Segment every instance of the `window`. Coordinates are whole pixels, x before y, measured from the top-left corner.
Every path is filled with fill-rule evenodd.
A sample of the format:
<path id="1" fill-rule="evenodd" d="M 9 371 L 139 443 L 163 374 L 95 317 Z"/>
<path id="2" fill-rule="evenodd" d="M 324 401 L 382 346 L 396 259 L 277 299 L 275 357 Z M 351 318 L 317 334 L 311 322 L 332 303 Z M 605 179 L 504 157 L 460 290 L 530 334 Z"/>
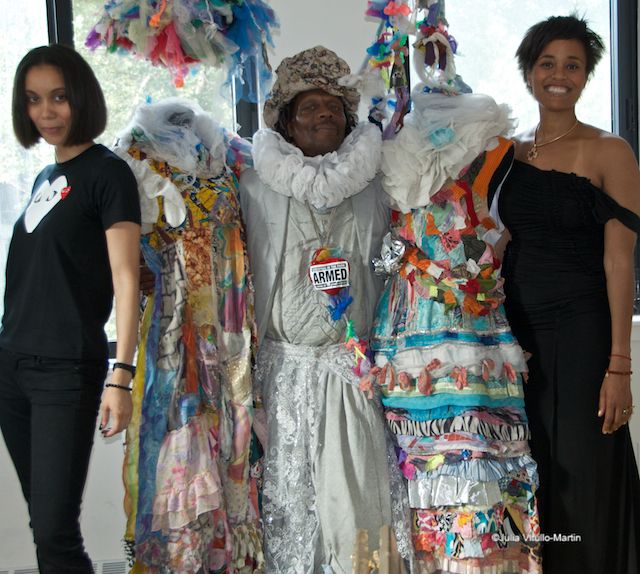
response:
<path id="1" fill-rule="evenodd" d="M 515 52 L 527 29 L 532 25 L 553 15 L 567 15 L 575 11 L 588 20 L 592 29 L 602 36 L 607 52 L 595 71 L 577 106 L 577 113 L 580 120 L 605 130 L 612 131 L 611 67 L 607 65 L 607 56 L 611 54 L 610 6 L 601 0 L 581 0 L 579 7 L 575 1 L 541 0 L 534 2 L 514 2 L 506 3 L 502 0 L 488 0 L 477 2 L 455 0 L 446 3 L 446 17 L 450 24 L 450 32 L 458 41 L 459 46 L 456 61 L 457 71 L 475 92 L 491 95 L 498 103 L 506 103 L 512 107 L 514 117 L 518 119 L 517 131 L 522 131 L 536 125 L 538 118 L 537 105 L 527 90 L 515 60 Z"/>
<path id="2" fill-rule="evenodd" d="M 5 88 L 0 95 L 1 108 L 3 112 L 0 116 L 0 148 L 2 152 L 3 168 L 0 172 L 0 273 L 0 293 L 4 293 L 4 269 L 14 222 L 25 205 L 30 194 L 34 178 L 41 168 L 53 160 L 53 153 L 46 144 L 40 144 L 27 151 L 18 144 L 13 133 L 11 109 L 13 77 L 18 63 L 30 48 L 47 43 L 47 17 L 44 3 L 40 0 L 24 0 L 20 2 L 8 2 L 3 5 L 3 16 L 0 20 L 0 37 L 2 37 L 2 57 L 0 61 L 0 81 Z M 3 296 L 0 300 L 0 314 L 3 314 Z"/>

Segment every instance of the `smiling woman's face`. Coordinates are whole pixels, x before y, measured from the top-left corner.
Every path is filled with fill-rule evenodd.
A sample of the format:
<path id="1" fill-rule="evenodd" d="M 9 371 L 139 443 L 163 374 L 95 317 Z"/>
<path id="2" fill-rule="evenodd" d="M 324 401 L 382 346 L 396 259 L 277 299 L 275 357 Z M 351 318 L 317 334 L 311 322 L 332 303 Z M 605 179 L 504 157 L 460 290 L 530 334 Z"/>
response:
<path id="1" fill-rule="evenodd" d="M 543 49 L 527 76 L 529 86 L 534 97 L 542 107 L 555 111 L 573 108 L 578 100 L 587 82 L 586 63 L 586 54 L 584 46 L 580 41 L 573 39 L 560 39 L 549 42 Z"/>
<path id="2" fill-rule="evenodd" d="M 293 101 L 292 117 L 287 126 L 288 134 L 293 143 L 307 156 L 311 157 L 336 151 L 341 145 L 345 137 L 347 120 L 342 99 L 319 89 L 299 93 Z"/>

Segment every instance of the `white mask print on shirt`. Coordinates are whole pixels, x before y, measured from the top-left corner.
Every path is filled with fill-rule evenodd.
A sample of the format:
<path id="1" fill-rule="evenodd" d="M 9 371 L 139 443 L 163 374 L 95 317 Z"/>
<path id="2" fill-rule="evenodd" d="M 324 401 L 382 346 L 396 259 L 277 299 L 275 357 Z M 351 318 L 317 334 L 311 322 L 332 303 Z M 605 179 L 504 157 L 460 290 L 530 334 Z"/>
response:
<path id="1" fill-rule="evenodd" d="M 69 188 L 66 176 L 62 175 L 57 178 L 51 183 L 45 180 L 34 194 L 25 212 L 24 222 L 27 233 L 31 233 L 58 202 L 65 198 L 69 191 Z"/>

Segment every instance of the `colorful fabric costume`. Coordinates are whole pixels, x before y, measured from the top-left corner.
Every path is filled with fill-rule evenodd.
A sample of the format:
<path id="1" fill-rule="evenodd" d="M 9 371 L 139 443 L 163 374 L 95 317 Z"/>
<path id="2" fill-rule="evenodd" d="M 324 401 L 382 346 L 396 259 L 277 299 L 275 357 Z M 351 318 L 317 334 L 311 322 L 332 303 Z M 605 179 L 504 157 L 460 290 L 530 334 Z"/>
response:
<path id="1" fill-rule="evenodd" d="M 119 154 L 127 159 L 138 180 L 143 210 L 143 253 L 156 278 L 154 293 L 148 298 L 143 317 L 134 395 L 134 416 L 128 432 L 125 468 L 127 527 L 125 538 L 135 557 L 133 572 L 191 573 L 201 571 L 249 572 L 262 570 L 263 563 L 255 481 L 251 479 L 249 460 L 253 400 L 251 378 L 253 326 L 251 296 L 243 231 L 239 210 L 236 175 L 224 163 L 229 139 L 197 106 L 172 100 L 138 108 L 132 124 L 120 141 Z"/>
<path id="2" fill-rule="evenodd" d="M 527 365 L 504 316 L 499 263 L 492 245 L 498 237 L 487 207 L 487 193 L 501 184 L 513 158 L 512 144 L 499 136 L 510 129 L 507 111 L 483 95 L 413 94 L 414 111 L 406 117 L 403 131 L 383 145 L 383 185 L 398 209 L 392 216 L 392 232 L 378 266 L 391 274 L 379 304 L 372 340 L 377 363 L 363 382 L 381 385 L 386 419 L 397 440 L 398 462 L 406 479 L 412 515 L 413 542 L 420 572 L 465 574 L 538 573 L 536 537 L 539 533 L 535 496 L 538 475 L 528 447 L 529 430 L 524 410 L 522 377 Z"/>

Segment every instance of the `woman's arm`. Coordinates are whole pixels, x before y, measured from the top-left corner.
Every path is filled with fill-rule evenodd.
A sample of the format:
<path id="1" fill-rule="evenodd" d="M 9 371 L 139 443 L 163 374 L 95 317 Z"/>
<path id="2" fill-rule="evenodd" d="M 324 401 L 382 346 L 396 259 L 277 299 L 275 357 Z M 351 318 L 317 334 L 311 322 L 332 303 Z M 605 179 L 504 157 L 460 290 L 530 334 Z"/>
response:
<path id="1" fill-rule="evenodd" d="M 635 273 L 634 250 L 636 242 L 636 234 L 616 219 L 612 219 L 605 225 L 605 240 L 604 265 L 611 318 L 611 355 L 608 369 L 612 372 L 604 380 L 601 387 L 598 416 L 604 417 L 602 430 L 604 434 L 611 433 L 627 422 L 629 415 L 622 412 L 633 404 L 630 386 L 632 376 L 618 373 L 625 373 L 631 371 L 631 355 L 630 343 L 635 287 Z M 636 213 L 640 213 L 640 173 L 634 156 L 627 143 L 618 138 L 607 138 L 600 147 L 603 170 L 603 189 L 621 205 Z"/>
<path id="2" fill-rule="evenodd" d="M 510 233 L 508 229 L 504 228 L 501 234 L 499 239 L 496 243 L 494 247 L 494 254 L 497 259 L 501 262 L 503 261 L 505 252 L 507 245 L 511 239 Z"/>
<path id="3" fill-rule="evenodd" d="M 132 364 L 137 342 L 139 314 L 139 258 L 140 226 L 132 222 L 118 222 L 106 230 L 107 249 L 112 273 L 115 301 L 117 344 L 116 362 Z M 131 393 L 120 388 L 106 387 L 103 393 L 101 407 L 101 426 L 105 437 L 113 436 L 126 428 L 130 422 L 132 411 Z M 116 369 L 113 373 L 111 383 L 129 387 L 132 377 L 131 373 L 123 369 Z M 110 421 L 110 428 L 106 427 Z"/>

